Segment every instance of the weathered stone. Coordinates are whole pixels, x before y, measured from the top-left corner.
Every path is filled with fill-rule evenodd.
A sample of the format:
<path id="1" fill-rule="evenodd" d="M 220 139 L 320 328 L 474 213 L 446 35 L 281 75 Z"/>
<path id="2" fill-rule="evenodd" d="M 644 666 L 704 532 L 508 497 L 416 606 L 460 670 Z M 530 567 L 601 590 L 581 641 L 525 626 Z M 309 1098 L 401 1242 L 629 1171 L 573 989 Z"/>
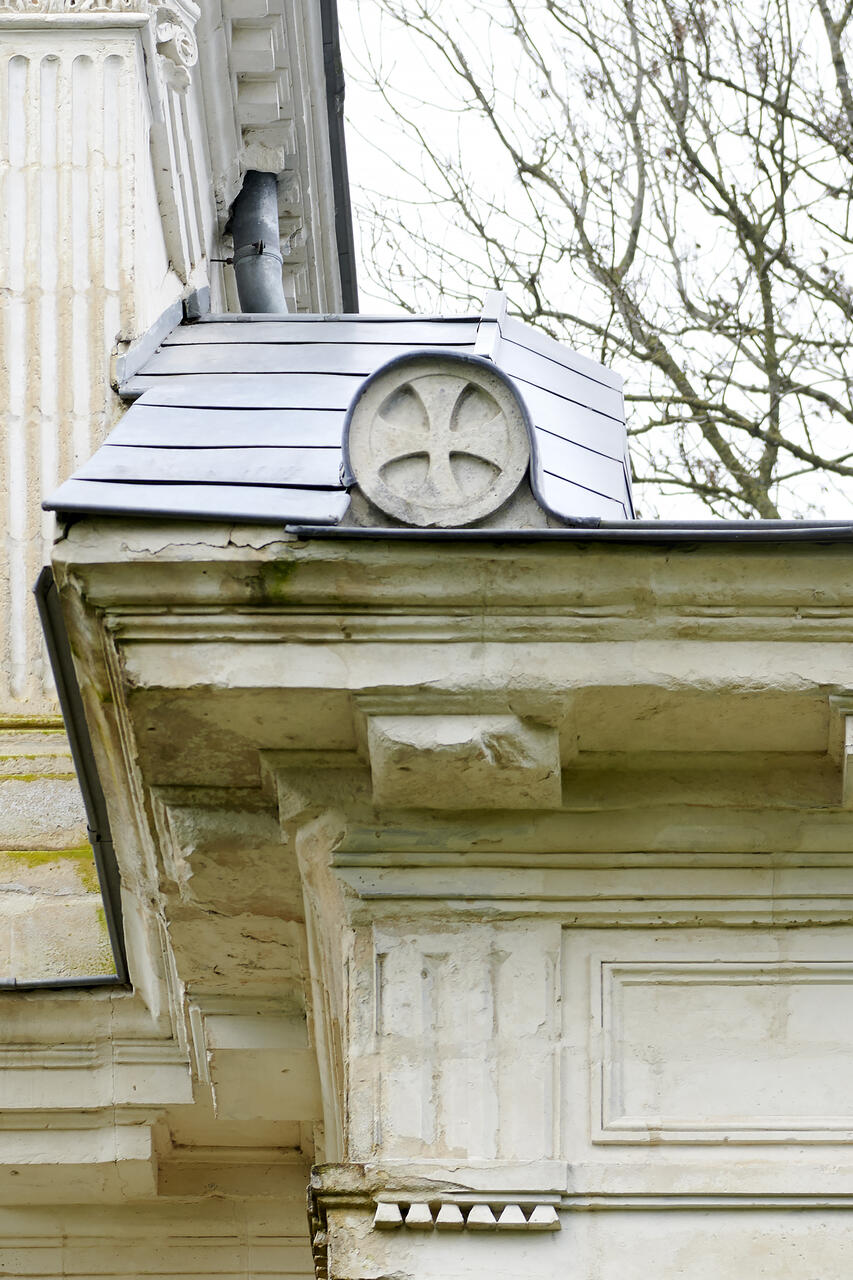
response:
<path id="1" fill-rule="evenodd" d="M 474 1204 L 469 1211 L 466 1220 L 466 1227 L 472 1231 L 487 1231 L 496 1229 L 496 1222 L 494 1214 L 489 1206 L 485 1204 Z"/>
<path id="2" fill-rule="evenodd" d="M 527 1220 L 519 1205 L 515 1204 L 508 1204 L 501 1210 L 497 1222 L 497 1230 L 502 1231 L 524 1229 L 527 1227 Z"/>
<path id="3" fill-rule="evenodd" d="M 382 1230 L 395 1229 L 403 1225 L 403 1219 L 399 1205 L 393 1202 L 387 1202 L 381 1201 L 377 1206 L 374 1218 L 374 1228 Z"/>
<path id="4" fill-rule="evenodd" d="M 370 715 L 368 722 L 368 740 L 375 801 L 381 807 L 456 809 L 558 808 L 561 801 L 561 779 L 558 735 L 555 729 L 510 716 L 444 715 Z"/>
<path id="5" fill-rule="evenodd" d="M 351 471 L 363 493 L 382 511 L 404 523 L 421 527 L 466 526 L 494 513 L 516 492 L 530 462 L 530 442 L 525 409 L 512 385 L 485 361 L 443 353 L 432 356 L 417 355 L 393 362 L 366 382 L 351 410 L 346 447 Z"/>
<path id="6" fill-rule="evenodd" d="M 11 935 L 8 966 L 0 977 L 22 981 L 49 981 L 55 978 L 83 978 L 115 973 L 115 969 L 99 894 L 85 893 L 59 901 L 52 895 L 11 895 L 0 893 L 0 935 L 8 928 Z"/>
<path id="7" fill-rule="evenodd" d="M 410 1205 L 406 1213 L 405 1225 L 408 1229 L 432 1231 L 434 1224 L 432 1213 L 428 1204 L 416 1202 Z"/>
<path id="8" fill-rule="evenodd" d="M 460 1231 L 464 1229 L 465 1221 L 460 1206 L 450 1203 L 441 1205 L 435 1219 L 435 1226 L 438 1231 Z"/>
<path id="9" fill-rule="evenodd" d="M 560 1229 L 560 1221 L 555 1208 L 550 1205 L 539 1205 L 534 1207 L 529 1217 L 527 1224 L 528 1229 L 539 1231 L 555 1231 Z"/>

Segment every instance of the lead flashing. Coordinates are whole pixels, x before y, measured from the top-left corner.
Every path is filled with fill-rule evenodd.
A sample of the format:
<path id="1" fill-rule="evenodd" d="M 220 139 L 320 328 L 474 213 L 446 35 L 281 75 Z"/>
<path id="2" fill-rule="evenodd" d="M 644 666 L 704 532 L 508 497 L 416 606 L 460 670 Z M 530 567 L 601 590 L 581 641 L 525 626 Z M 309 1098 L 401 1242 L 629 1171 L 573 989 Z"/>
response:
<path id="1" fill-rule="evenodd" d="M 361 540 L 463 542 L 607 542 L 633 544 L 663 545 L 675 543 L 772 543 L 795 542 L 820 543 L 853 541 L 853 522 L 805 522 L 775 521 L 663 522 L 641 521 L 607 522 L 591 519 L 560 528 L 524 529 L 425 529 L 287 524 L 285 532 L 299 538 L 329 538 Z"/>

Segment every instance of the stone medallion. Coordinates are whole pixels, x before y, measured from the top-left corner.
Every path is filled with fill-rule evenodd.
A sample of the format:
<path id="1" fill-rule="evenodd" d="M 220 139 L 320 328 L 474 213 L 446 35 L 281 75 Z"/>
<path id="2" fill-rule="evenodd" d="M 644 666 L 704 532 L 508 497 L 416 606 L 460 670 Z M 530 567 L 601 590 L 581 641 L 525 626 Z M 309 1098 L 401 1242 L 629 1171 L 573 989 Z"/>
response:
<path id="1" fill-rule="evenodd" d="M 443 352 L 407 356 L 393 361 L 369 379 L 351 406 L 347 421 L 345 455 L 349 481 L 355 481 L 369 500 L 389 516 L 416 527 L 459 527 L 493 514 L 517 489 L 530 462 L 530 440 L 526 411 L 509 381 L 485 360 Z"/>

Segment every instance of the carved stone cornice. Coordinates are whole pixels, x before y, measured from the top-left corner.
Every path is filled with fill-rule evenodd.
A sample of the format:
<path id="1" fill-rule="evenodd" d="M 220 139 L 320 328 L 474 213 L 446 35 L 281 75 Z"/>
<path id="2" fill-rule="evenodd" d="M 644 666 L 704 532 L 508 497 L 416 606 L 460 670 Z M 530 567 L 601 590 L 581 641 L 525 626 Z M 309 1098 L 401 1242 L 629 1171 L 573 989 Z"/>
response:
<path id="1" fill-rule="evenodd" d="M 46 14 L 63 14 L 71 16 L 86 14 L 110 14 L 123 13 L 149 15 L 162 11 L 180 15 L 179 21 L 185 21 L 188 16 L 195 22 L 198 16 L 198 6 L 186 0 L 0 0 L 0 13 L 14 13 L 36 18 Z"/>
<path id="2" fill-rule="evenodd" d="M 183 73 L 181 87 L 189 87 L 189 70 L 198 62 L 198 45 L 195 32 L 195 27 L 199 14 L 198 6 L 186 0 L 172 0 L 168 3 L 161 0 L 151 0 L 148 7 L 153 19 L 153 36 L 157 52 L 164 61 Z"/>
<path id="3" fill-rule="evenodd" d="M 247 5 L 237 0 L 211 0 L 200 22 L 201 59 L 208 112 L 215 124 L 209 134 L 216 202 L 223 227 L 247 169 L 275 172 L 279 180 L 279 215 L 285 291 L 290 309 L 309 312 L 334 312 L 341 308 L 334 233 L 334 201 L 327 161 L 328 135 L 324 86 L 323 45 L 319 5 L 301 0 L 261 0 Z"/>
<path id="4" fill-rule="evenodd" d="M 46 14 L 60 14 L 75 15 L 83 13 L 147 13 L 151 6 L 148 0 L 0 0 L 0 13 L 14 13 L 34 17 Z"/>
<path id="5" fill-rule="evenodd" d="M 28 18 L 36 27 L 45 19 L 63 19 L 70 23 L 79 20 L 86 26 L 99 19 L 110 25 L 119 16 L 138 19 L 140 26 L 151 21 L 153 45 L 158 55 L 177 68 L 183 68 L 185 72 L 198 62 L 198 46 L 195 29 L 200 13 L 199 6 L 192 0 L 0 0 L 0 19 L 13 16 L 21 26 Z"/>

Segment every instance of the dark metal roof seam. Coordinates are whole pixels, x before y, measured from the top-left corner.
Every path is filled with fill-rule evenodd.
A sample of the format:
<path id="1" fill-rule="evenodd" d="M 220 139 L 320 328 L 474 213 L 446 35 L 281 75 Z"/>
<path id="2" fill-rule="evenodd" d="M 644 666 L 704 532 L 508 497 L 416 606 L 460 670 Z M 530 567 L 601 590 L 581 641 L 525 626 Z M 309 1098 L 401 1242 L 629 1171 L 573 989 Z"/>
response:
<path id="1" fill-rule="evenodd" d="M 327 525 L 285 525 L 285 531 L 295 537 L 426 542 L 621 542 L 629 544 L 663 545 L 673 543 L 812 543 L 853 542 L 853 522 L 832 523 L 774 522 L 720 522 L 722 529 L 702 522 L 677 524 L 645 522 L 608 523 L 591 518 L 585 523 L 581 520 L 562 528 L 528 529 L 421 529 Z"/>
<path id="2" fill-rule="evenodd" d="M 68 483 L 102 484 L 119 485 L 126 487 L 129 493 L 139 489 L 157 486 L 165 489 L 181 487 L 191 487 L 199 490 L 221 487 L 244 490 L 267 489 L 279 490 L 285 493 L 294 492 L 310 494 L 344 493 L 344 486 L 337 484 L 298 484 L 269 481 L 242 480 L 208 481 L 169 479 L 124 478 L 115 480 L 102 477 L 82 477 L 72 476 Z M 44 510 L 62 509 L 50 504 L 47 498 L 41 505 Z M 326 446 L 329 452 L 340 452 L 336 446 Z M 131 448 L 140 446 L 115 445 L 110 448 Z M 263 448 L 272 446 L 247 446 L 251 448 Z M 236 448 L 240 446 L 230 446 L 223 449 Z M 163 451 L 168 451 L 169 446 L 165 446 Z"/>
<path id="3" fill-rule="evenodd" d="M 606 493 L 580 481 L 550 470 L 542 465 L 543 474 L 562 482 L 572 485 L 593 495 L 618 504 L 624 509 L 624 504 L 610 494 Z M 558 518 L 567 519 L 549 507 L 547 512 Z M 618 464 L 618 459 L 607 459 Z M 568 441 L 565 443 L 576 444 L 576 442 Z M 582 444 L 575 447 L 583 448 Z"/>
<path id="4" fill-rule="evenodd" d="M 166 507 L 160 509 L 107 506 L 93 508 L 89 503 L 74 506 L 67 503 L 61 506 L 44 508 L 54 511 L 58 520 L 67 528 L 86 519 L 159 519 L 206 524 L 241 524 L 264 525 L 280 529 L 286 526 L 290 518 L 283 513 L 275 518 L 245 511 L 225 510 L 210 513 L 192 512 Z M 317 521 L 311 528 L 336 527 L 330 517 L 327 527 Z M 337 493 L 342 491 L 334 490 L 320 491 L 315 492 Z"/>
<path id="5" fill-rule="evenodd" d="M 500 325 L 500 321 L 496 321 L 502 341 L 521 350 L 527 351 L 562 368 L 568 368 L 572 372 L 611 391 L 618 391 L 612 384 L 595 377 L 591 374 L 564 362 L 559 361 L 554 357 L 534 348 L 526 346 L 504 335 Z"/>
<path id="6" fill-rule="evenodd" d="M 624 459 L 620 457 L 615 457 L 580 441 L 563 436 L 548 428 L 541 426 L 534 422 L 532 426 L 538 431 L 564 443 L 569 444 L 612 462 L 621 463 L 624 470 Z M 567 479 L 567 477 L 558 477 L 562 479 Z"/>
<path id="7" fill-rule="evenodd" d="M 476 329 L 481 319 L 480 314 L 408 313 L 397 314 L 348 312 L 332 313 L 290 313 L 274 316 L 262 313 L 219 312 L 206 315 L 189 327 L 195 329 L 204 324 L 223 323 L 262 323 L 277 324 L 347 322 L 382 324 L 432 323 L 437 324 L 469 324 Z"/>
<path id="8" fill-rule="evenodd" d="M 543 387 L 539 384 L 515 374 L 510 374 L 513 380 L 551 395 L 568 403 L 585 409 L 590 412 L 595 413 L 609 421 L 616 422 L 624 428 L 625 424 L 623 420 L 602 410 L 575 399 L 551 388 Z M 154 376 L 175 376 L 173 375 L 150 375 Z"/>

